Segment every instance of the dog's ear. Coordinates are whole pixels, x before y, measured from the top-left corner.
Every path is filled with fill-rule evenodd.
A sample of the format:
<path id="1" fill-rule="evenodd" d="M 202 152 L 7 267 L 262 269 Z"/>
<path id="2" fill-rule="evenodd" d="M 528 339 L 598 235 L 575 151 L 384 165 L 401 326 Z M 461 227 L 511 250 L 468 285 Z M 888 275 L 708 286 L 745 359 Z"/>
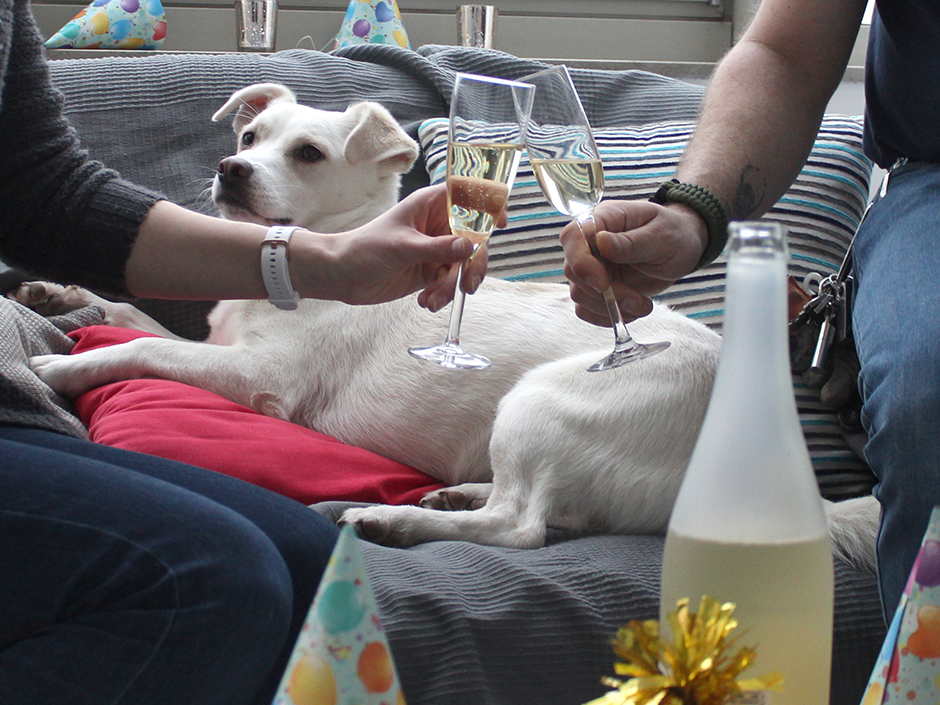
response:
<path id="1" fill-rule="evenodd" d="M 226 102 L 212 117 L 212 121 L 217 122 L 237 108 L 233 126 L 236 133 L 244 126 L 276 100 L 296 103 L 296 97 L 293 92 L 283 85 L 272 83 L 262 83 L 249 86 L 234 93 Z"/>
<path id="2" fill-rule="evenodd" d="M 347 108 L 346 113 L 355 121 L 355 125 L 346 140 L 344 147 L 344 155 L 349 163 L 355 165 L 365 161 L 375 162 L 389 173 L 405 173 L 411 168 L 419 153 L 418 145 L 401 127 L 391 114 L 383 106 L 373 102 L 364 102 L 355 104 Z"/>

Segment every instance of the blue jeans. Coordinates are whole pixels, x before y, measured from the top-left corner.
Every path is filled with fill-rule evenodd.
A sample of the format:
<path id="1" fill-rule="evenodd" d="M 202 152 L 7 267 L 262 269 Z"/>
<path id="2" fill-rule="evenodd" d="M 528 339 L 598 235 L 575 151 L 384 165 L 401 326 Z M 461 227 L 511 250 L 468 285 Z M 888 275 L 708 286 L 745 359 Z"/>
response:
<path id="1" fill-rule="evenodd" d="M 882 520 L 878 543 L 879 582 L 886 618 L 893 616 L 920 547 L 933 506 L 940 505 L 940 165 L 912 164 L 900 168 L 891 176 L 886 196 L 875 204 L 857 237 L 854 256 L 857 290 L 853 328 L 861 365 L 860 388 L 863 401 L 862 420 L 869 437 L 864 453 L 879 481 L 874 491 L 882 506 Z"/>
<path id="2" fill-rule="evenodd" d="M 104 446 L 43 430 L 0 427 L 0 703 L 95 705 L 125 704 L 186 705 L 270 703 L 335 541 L 336 528 L 324 518 L 299 503 L 235 479 L 195 467 Z"/>

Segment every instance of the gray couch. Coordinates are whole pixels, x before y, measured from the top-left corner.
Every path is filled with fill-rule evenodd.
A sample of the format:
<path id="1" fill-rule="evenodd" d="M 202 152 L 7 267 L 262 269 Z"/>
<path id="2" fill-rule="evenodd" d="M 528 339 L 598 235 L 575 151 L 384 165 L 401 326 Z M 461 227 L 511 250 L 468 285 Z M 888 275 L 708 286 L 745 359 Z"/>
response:
<path id="1" fill-rule="evenodd" d="M 404 550 L 367 545 L 365 556 L 408 702 L 412 705 L 455 704 L 576 705 L 604 693 L 600 677 L 612 674 L 611 635 L 628 620 L 656 618 L 662 538 L 657 536 L 554 536 L 549 545 L 537 550 L 498 549 L 457 542 L 435 543 Z M 294 49 L 269 56 L 192 54 L 54 60 L 51 68 L 54 81 L 67 97 L 67 112 L 92 154 L 132 179 L 165 192 L 173 200 L 201 210 L 212 210 L 203 193 L 217 161 L 233 148 L 230 125 L 210 123 L 209 117 L 235 89 L 260 81 L 280 81 L 295 90 L 300 101 L 327 109 L 343 109 L 351 100 L 372 99 L 385 104 L 413 136 L 424 118 L 445 115 L 455 70 L 519 78 L 541 66 L 496 51 L 430 47 L 413 52 L 386 46 L 359 46 L 328 54 Z M 669 119 L 695 119 L 702 88 L 648 73 L 577 70 L 573 74 L 594 127 L 638 125 Z M 831 704 L 858 705 L 885 632 L 874 575 L 838 562 Z M 199 339 L 204 333 L 205 304 L 142 302 L 142 306 L 179 333 Z M 405 191 L 426 183 L 428 175 L 420 162 L 406 179 Z M 334 513 L 339 507 L 324 506 L 318 510 Z"/>

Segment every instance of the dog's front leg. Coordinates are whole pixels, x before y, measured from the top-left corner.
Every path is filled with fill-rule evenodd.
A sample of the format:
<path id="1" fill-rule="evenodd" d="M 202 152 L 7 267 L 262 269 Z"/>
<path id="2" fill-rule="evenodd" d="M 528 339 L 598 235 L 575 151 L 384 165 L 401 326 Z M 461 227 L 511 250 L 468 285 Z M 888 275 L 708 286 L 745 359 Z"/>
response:
<path id="1" fill-rule="evenodd" d="M 74 398 L 95 387 L 108 383 L 137 378 L 161 378 L 192 385 L 218 394 L 243 405 L 255 408 L 257 401 L 265 408 L 256 409 L 270 416 L 288 418 L 288 413 L 279 402 L 278 390 L 271 389 L 264 373 L 264 361 L 255 358 L 249 350 L 239 346 L 223 346 L 158 338 L 141 338 L 123 344 L 100 348 L 73 355 L 44 355 L 31 358 L 30 363 L 35 373 L 56 392 L 68 398 Z"/>

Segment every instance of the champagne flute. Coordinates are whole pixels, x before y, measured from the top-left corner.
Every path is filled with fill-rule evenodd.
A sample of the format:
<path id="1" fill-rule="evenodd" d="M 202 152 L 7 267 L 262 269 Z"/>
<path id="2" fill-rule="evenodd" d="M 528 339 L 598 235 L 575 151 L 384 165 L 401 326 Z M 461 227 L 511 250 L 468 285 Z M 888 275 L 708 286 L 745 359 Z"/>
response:
<path id="1" fill-rule="evenodd" d="M 553 207 L 561 213 L 573 217 L 595 257 L 601 259 L 595 244 L 596 229 L 593 217 L 593 209 L 601 200 L 604 189 L 604 177 L 601 159 L 582 105 L 567 68 L 563 65 L 537 72 L 519 80 L 537 86 L 531 114 L 526 129 L 526 147 L 535 176 L 544 194 Z M 587 368 L 591 371 L 601 371 L 618 367 L 628 362 L 651 356 L 669 347 L 669 342 L 642 344 L 632 338 L 624 323 L 612 289 L 608 287 L 603 294 L 615 335 L 614 349 L 608 356 Z"/>
<path id="2" fill-rule="evenodd" d="M 449 216 L 452 233 L 469 237 L 474 244 L 473 257 L 488 239 L 495 226 L 495 217 L 482 208 L 488 194 L 501 193 L 507 198 L 513 183 L 523 148 L 525 125 L 532 103 L 535 87 L 529 84 L 470 74 L 458 74 L 454 86 L 450 114 L 447 154 L 447 187 Z M 431 347 L 411 347 L 408 352 L 413 356 L 435 362 L 448 369 L 483 369 L 491 364 L 485 357 L 464 351 L 459 342 L 459 335 L 465 296 L 461 283 L 464 267 L 462 262 L 458 267 L 457 282 L 446 339 L 442 344 Z"/>

